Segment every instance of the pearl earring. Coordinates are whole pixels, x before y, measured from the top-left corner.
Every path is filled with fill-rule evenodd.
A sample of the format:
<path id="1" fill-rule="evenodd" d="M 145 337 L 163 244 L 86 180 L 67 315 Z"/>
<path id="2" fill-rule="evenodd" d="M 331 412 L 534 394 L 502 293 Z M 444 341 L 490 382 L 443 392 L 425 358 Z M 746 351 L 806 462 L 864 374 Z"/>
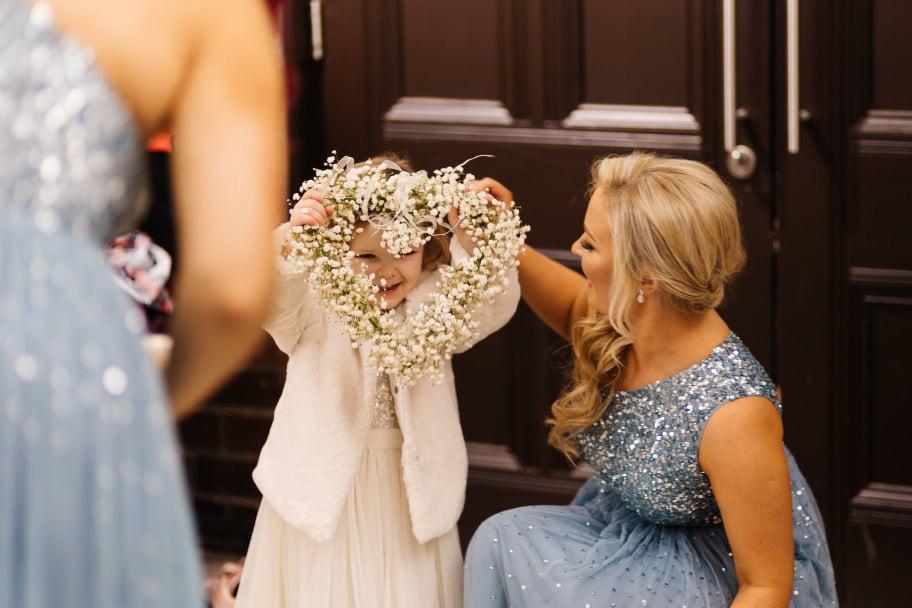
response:
<path id="1" fill-rule="evenodd" d="M 642 288 L 641 287 L 638 291 L 637 295 L 636 300 L 638 304 L 643 304 L 645 300 L 645 296 L 644 292 Z"/>

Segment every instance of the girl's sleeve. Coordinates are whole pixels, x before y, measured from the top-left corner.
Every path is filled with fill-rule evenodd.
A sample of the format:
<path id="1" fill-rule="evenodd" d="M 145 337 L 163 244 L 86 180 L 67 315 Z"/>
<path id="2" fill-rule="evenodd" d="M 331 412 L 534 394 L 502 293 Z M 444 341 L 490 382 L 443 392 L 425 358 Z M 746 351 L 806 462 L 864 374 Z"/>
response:
<path id="1" fill-rule="evenodd" d="M 496 296 L 492 301 L 481 307 L 475 312 L 475 317 L 479 324 L 475 337 L 472 342 L 457 350 L 457 353 L 464 352 L 482 340 L 506 325 L 516 312 L 520 298 L 520 289 L 517 270 L 516 266 L 511 266 L 506 273 L 507 284 L 501 293 Z M 451 263 L 455 264 L 470 257 L 456 238 L 452 238 L 450 244 Z"/>
<path id="2" fill-rule="evenodd" d="M 293 264 L 286 260 L 281 252 L 284 243 L 290 232 L 290 225 L 286 222 L 273 231 L 273 245 L 277 262 L 278 278 L 273 307 L 263 327 L 271 336 L 280 350 L 290 355 L 301 339 L 307 327 L 318 319 L 318 311 L 307 282 L 306 275 L 296 270 Z"/>

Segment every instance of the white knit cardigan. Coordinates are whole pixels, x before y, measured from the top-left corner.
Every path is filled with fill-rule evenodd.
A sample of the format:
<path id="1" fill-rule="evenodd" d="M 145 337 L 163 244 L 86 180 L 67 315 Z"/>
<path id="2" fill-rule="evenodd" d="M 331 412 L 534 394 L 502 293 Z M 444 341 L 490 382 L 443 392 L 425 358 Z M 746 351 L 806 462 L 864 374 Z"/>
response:
<path id="1" fill-rule="evenodd" d="M 347 331 L 316 301 L 302 275 L 293 273 L 288 263 L 280 258 L 279 291 L 275 308 L 265 327 L 281 350 L 289 355 L 285 385 L 275 410 L 273 423 L 252 477 L 267 502 L 291 525 L 321 543 L 332 537 L 359 466 L 376 397 L 377 373 L 367 365 L 369 347 L 353 348 Z M 414 536 L 422 543 L 449 532 L 456 524 L 463 508 L 467 475 L 467 454 L 460 424 L 451 361 L 444 362 L 444 381 L 422 380 L 410 388 L 399 386 L 394 376 L 390 378 L 399 425 L 403 433 L 402 468 Z M 476 342 L 504 326 L 515 312 L 520 296 L 517 273 L 513 268 L 508 277 L 508 286 L 497 299 L 473 315 L 480 324 Z M 406 315 L 435 289 L 438 271 L 426 273 L 405 302 Z M 449 248 L 454 262 L 468 256 L 454 237 Z M 277 247 L 287 234 L 287 223 L 276 230 Z"/>

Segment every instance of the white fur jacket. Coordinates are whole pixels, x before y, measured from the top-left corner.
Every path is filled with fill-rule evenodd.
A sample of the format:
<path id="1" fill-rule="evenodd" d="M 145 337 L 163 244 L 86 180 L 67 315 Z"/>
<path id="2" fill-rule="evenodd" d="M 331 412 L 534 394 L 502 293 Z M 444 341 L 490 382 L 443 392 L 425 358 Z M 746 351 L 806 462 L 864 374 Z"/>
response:
<path id="1" fill-rule="evenodd" d="M 281 350 L 289 355 L 285 385 L 274 414 L 274 420 L 252 477 L 267 502 L 290 524 L 321 543 L 332 537 L 361 460 L 376 395 L 377 374 L 367 365 L 368 347 L 353 349 L 348 333 L 312 296 L 303 275 L 293 274 L 287 262 L 280 258 L 279 292 L 276 307 L 265 327 Z M 403 433 L 402 468 L 414 536 L 422 543 L 451 531 L 463 509 L 467 475 L 467 454 L 460 424 L 451 361 L 444 362 L 444 381 L 437 383 L 425 378 L 411 388 L 399 387 L 394 377 L 390 378 L 399 425 Z M 514 314 L 520 297 L 516 269 L 509 274 L 509 286 L 490 304 L 473 316 L 480 322 L 477 342 L 505 325 Z M 429 272 L 404 302 L 406 314 L 433 291 L 439 272 Z M 455 261 L 468 255 L 454 237 L 449 248 Z M 276 230 L 276 244 L 284 240 L 287 224 Z"/>

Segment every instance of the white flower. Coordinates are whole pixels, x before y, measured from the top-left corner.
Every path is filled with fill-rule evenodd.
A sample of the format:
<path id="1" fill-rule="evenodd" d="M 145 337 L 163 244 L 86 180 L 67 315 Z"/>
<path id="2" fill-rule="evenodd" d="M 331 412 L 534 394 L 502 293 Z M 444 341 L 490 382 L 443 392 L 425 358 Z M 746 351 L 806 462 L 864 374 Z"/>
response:
<path id="1" fill-rule="evenodd" d="M 517 211 L 500 202 L 488 203 L 483 193 L 474 193 L 466 187 L 475 177 L 463 174 L 462 167 L 437 169 L 430 177 L 426 172 L 388 174 L 390 170 L 368 165 L 353 167 L 350 158 L 328 158 L 326 168 L 315 171 L 315 178 L 302 184 L 300 193 L 312 188 L 322 192 L 325 200 L 336 209 L 327 229 L 296 227 L 292 230 L 292 251 L 288 259 L 298 271 L 305 274 L 311 288 L 323 303 L 347 328 L 354 346 L 372 344 L 370 359 L 377 371 L 394 374 L 408 386 L 427 376 L 436 381 L 443 380 L 442 363 L 461 347 L 470 343 L 478 326 L 472 312 L 499 295 L 508 284 L 505 270 L 516 265 L 528 228 L 522 224 Z M 367 277 L 351 269 L 349 243 L 353 235 L 365 229 L 355 224 L 363 220 L 381 232 L 381 244 L 396 258 L 419 248 L 443 228 L 450 230 L 444 219 L 454 205 L 459 208 L 462 228 L 477 241 L 474 254 L 462 263 L 442 268 L 435 292 L 402 322 L 397 322 L 374 284 L 374 275 Z"/>

